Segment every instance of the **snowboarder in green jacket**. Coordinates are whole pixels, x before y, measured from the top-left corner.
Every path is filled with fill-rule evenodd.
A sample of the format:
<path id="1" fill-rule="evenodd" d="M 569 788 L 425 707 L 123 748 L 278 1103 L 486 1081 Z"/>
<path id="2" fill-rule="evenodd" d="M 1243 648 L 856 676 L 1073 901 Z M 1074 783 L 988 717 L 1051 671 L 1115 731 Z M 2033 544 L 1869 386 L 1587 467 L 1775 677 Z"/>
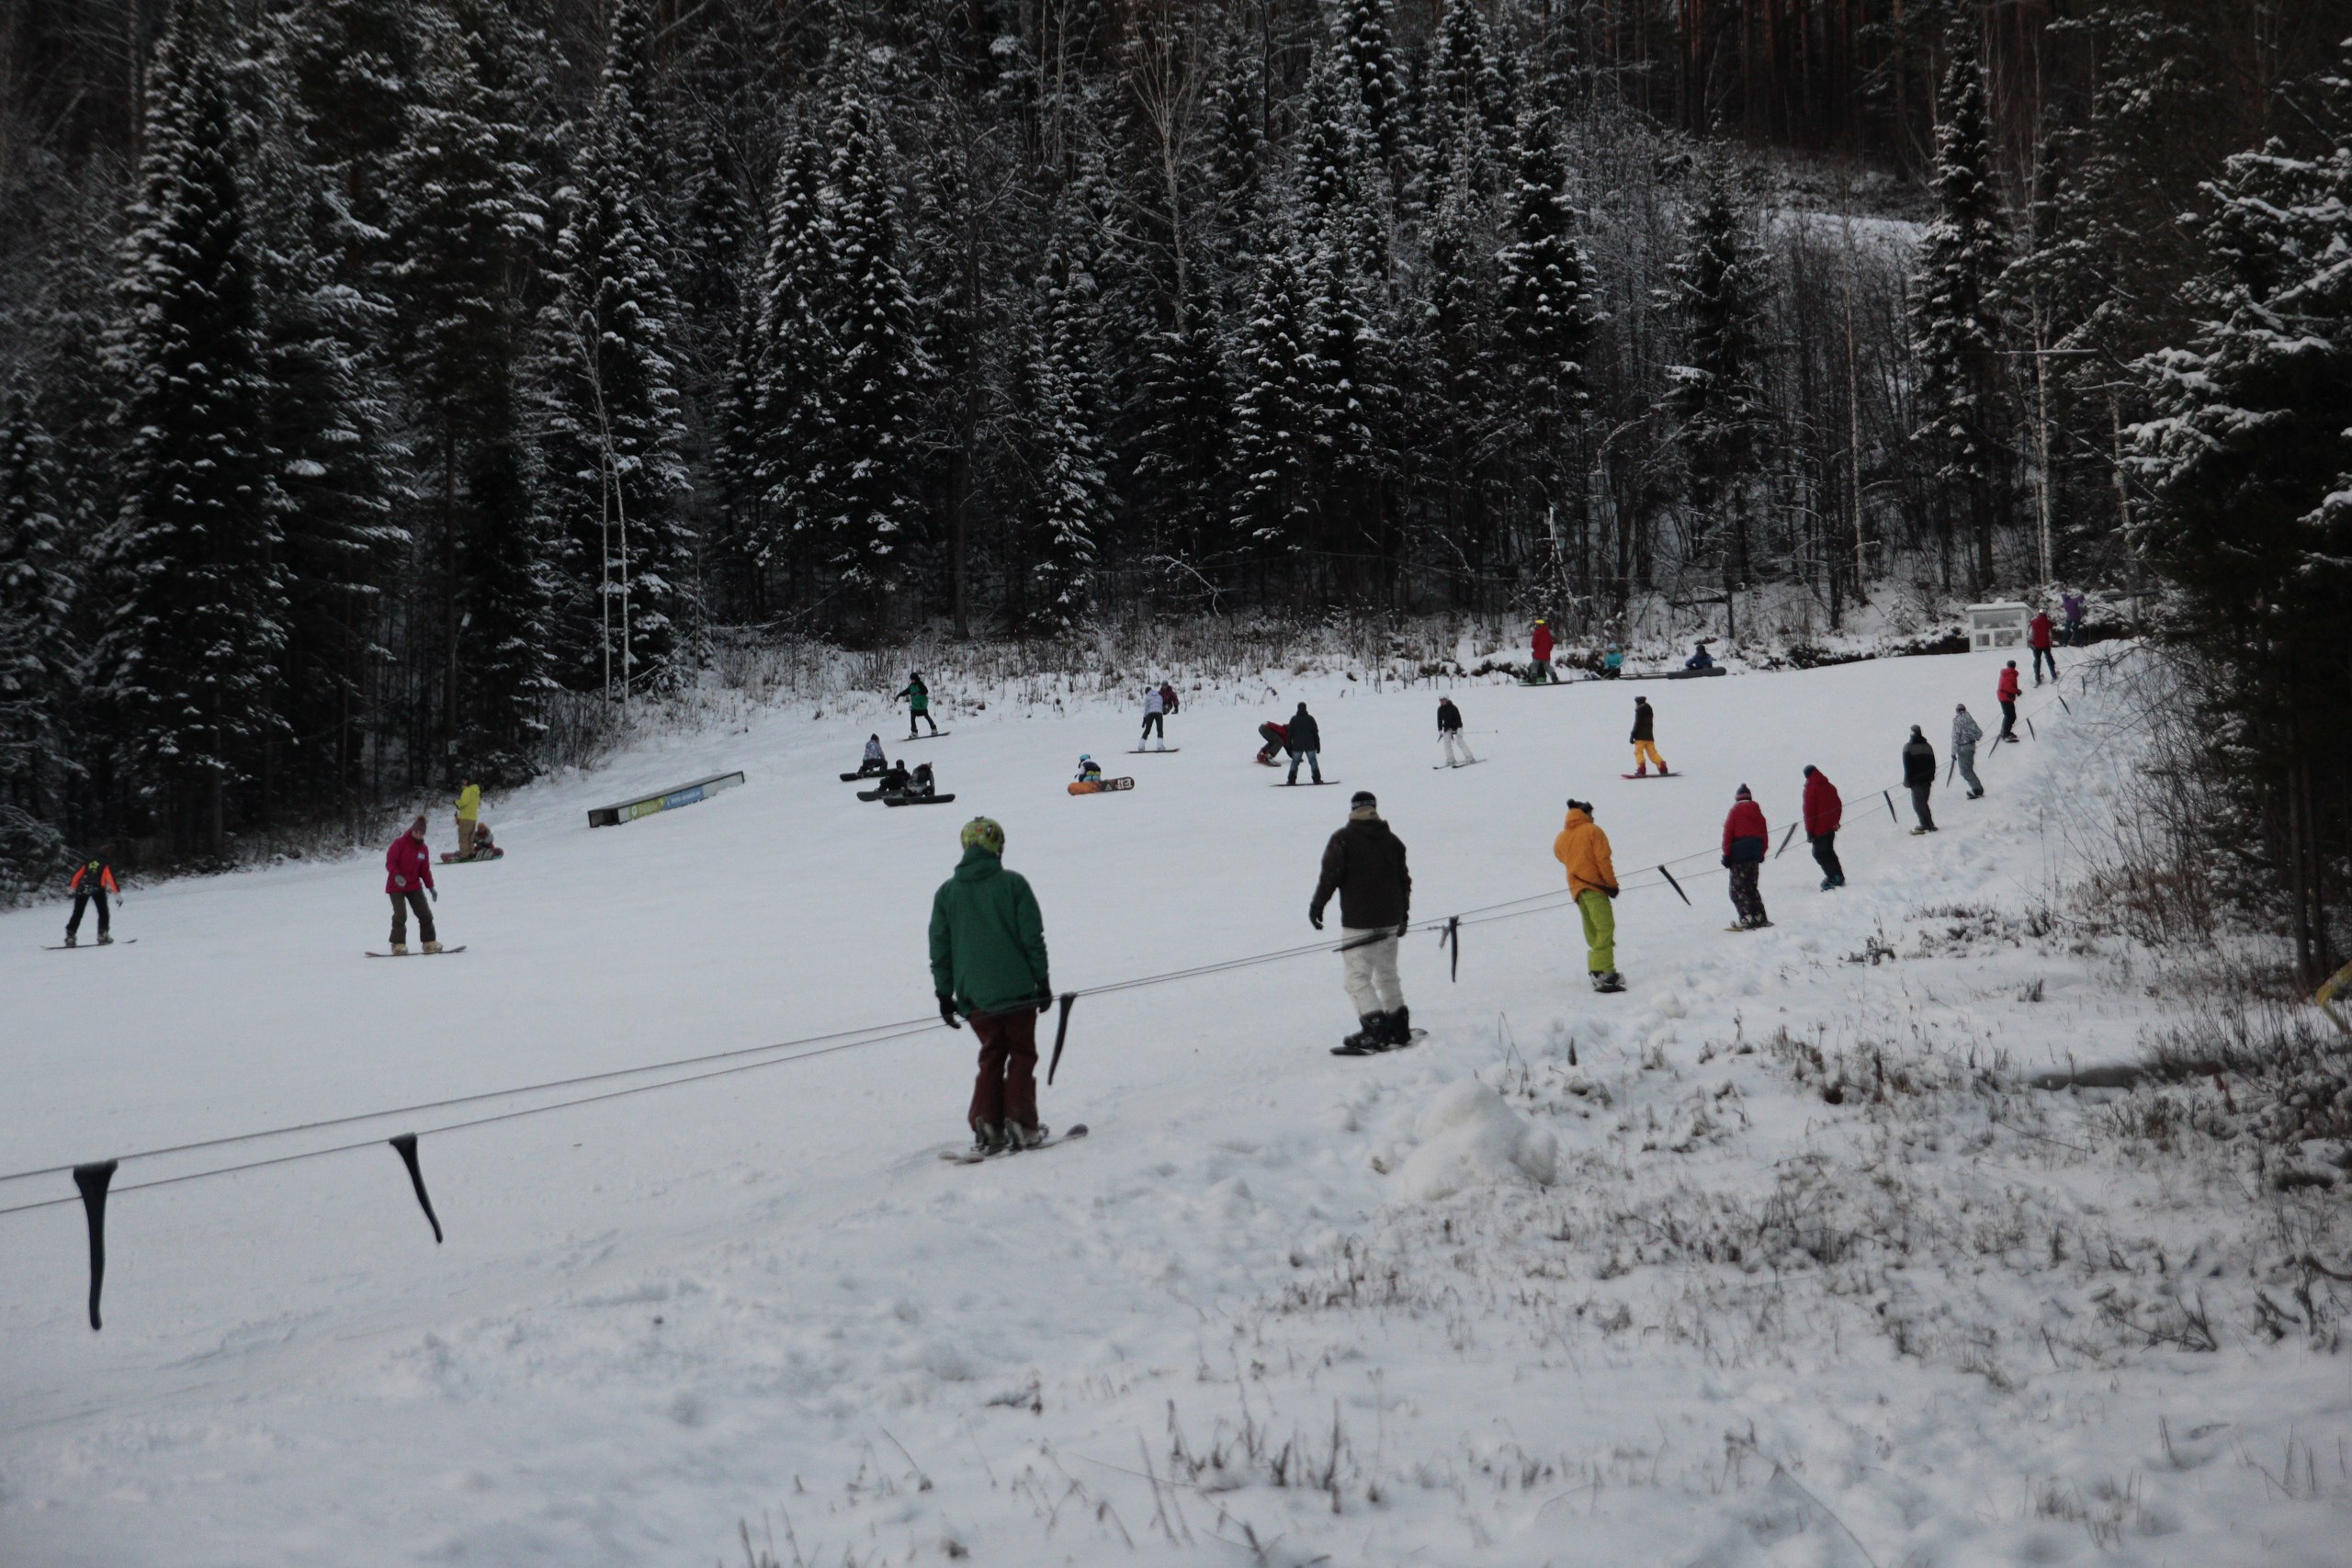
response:
<path id="1" fill-rule="evenodd" d="M 943 1021 L 953 1029 L 967 1017 L 980 1045 L 977 1080 L 967 1117 L 980 1153 L 1036 1146 L 1046 1139 L 1035 1111 L 1036 1019 L 1053 1005 L 1040 908 L 1026 879 L 1002 867 L 1003 829 L 990 818 L 973 818 L 962 830 L 963 857 L 955 873 L 934 895 L 929 931 L 932 976 Z"/>
<path id="2" fill-rule="evenodd" d="M 912 671 L 909 685 L 897 696 L 910 705 L 910 739 L 917 738 L 917 723 L 929 724 L 932 735 L 939 734 L 937 724 L 930 716 L 930 694 L 920 671 Z"/>

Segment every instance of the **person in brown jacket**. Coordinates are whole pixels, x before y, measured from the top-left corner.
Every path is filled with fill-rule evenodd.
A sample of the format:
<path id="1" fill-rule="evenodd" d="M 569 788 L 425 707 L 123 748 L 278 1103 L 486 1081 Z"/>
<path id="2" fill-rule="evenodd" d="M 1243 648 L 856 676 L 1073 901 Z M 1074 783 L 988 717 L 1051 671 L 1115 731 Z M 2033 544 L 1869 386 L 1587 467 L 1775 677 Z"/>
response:
<path id="1" fill-rule="evenodd" d="M 1351 799 L 1348 823 L 1328 840 L 1308 918 L 1316 930 L 1323 930 L 1325 908 L 1336 891 L 1340 902 L 1346 989 L 1359 1014 L 1360 1030 L 1345 1038 L 1333 1054 L 1359 1056 L 1410 1043 L 1409 1010 L 1403 1000 L 1397 965 L 1398 942 L 1409 922 L 1410 879 L 1405 847 L 1377 813 L 1376 797 L 1369 791 L 1357 791 Z"/>
<path id="2" fill-rule="evenodd" d="M 1588 964 L 1594 990 L 1606 993 L 1624 990 L 1624 980 L 1614 965 L 1612 902 L 1619 893 L 1608 837 L 1593 819 L 1591 804 L 1570 798 L 1564 828 L 1555 840 L 1555 857 L 1564 865 L 1571 895 L 1580 911 L 1589 951 Z"/>

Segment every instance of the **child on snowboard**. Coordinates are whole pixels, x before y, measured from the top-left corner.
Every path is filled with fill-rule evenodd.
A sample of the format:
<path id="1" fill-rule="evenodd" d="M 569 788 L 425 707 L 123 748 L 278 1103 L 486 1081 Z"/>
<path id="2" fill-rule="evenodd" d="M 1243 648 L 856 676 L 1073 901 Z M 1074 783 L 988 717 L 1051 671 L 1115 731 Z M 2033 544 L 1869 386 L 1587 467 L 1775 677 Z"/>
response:
<path id="1" fill-rule="evenodd" d="M 96 902 L 98 946 L 112 944 L 108 895 L 119 896 L 119 889 L 111 865 L 112 845 L 101 845 L 96 854 L 85 860 L 70 879 L 68 891 L 73 895 L 73 908 L 64 934 L 65 947 L 78 946 L 77 934 L 87 905 Z"/>
<path id="2" fill-rule="evenodd" d="M 1730 897 L 1737 917 L 1736 931 L 1755 930 L 1770 926 L 1758 885 L 1760 868 L 1770 839 L 1769 824 L 1760 809 L 1753 801 L 1750 789 L 1744 783 L 1736 790 L 1735 803 L 1725 820 L 1723 835 L 1722 863 L 1729 874 Z"/>
<path id="3" fill-rule="evenodd" d="M 1036 1019 L 1054 1005 L 1039 905 L 1027 881 L 1001 865 L 1004 833 L 998 822 L 984 817 L 972 819 L 961 831 L 962 860 L 934 896 L 929 929 L 931 971 L 942 1021 L 954 1030 L 967 1019 L 979 1043 L 978 1074 L 967 1116 L 978 1153 L 1037 1146 L 1047 1135 L 1036 1118 Z"/>
<path id="4" fill-rule="evenodd" d="M 1102 775 L 1101 766 L 1089 755 L 1080 755 L 1077 782 L 1082 784 L 1100 784 Z"/>
<path id="5" fill-rule="evenodd" d="M 427 896 L 437 901 L 431 866 L 432 858 L 426 844 L 427 818 L 419 814 L 407 830 L 388 846 L 385 860 L 387 874 L 386 891 L 391 902 L 390 953 L 396 956 L 407 954 L 406 934 L 409 913 L 415 913 L 425 954 L 442 952 Z"/>
<path id="6" fill-rule="evenodd" d="M 910 739 L 916 739 L 918 722 L 929 725 L 932 735 L 939 734 L 938 727 L 930 715 L 930 693 L 918 670 L 911 672 L 909 685 L 897 696 L 910 705 Z"/>

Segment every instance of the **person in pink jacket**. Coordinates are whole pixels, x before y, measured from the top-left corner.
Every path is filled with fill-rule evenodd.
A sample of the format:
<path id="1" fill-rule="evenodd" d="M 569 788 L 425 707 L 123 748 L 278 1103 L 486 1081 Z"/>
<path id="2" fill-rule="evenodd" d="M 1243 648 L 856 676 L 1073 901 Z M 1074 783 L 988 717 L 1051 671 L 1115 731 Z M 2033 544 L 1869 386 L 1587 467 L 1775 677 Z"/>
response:
<path id="1" fill-rule="evenodd" d="M 407 914 L 413 909 L 417 919 L 424 953 L 431 953 L 441 952 L 427 895 L 437 900 L 431 866 L 432 858 L 425 841 L 427 820 L 422 814 L 387 850 L 385 860 L 387 873 L 386 890 L 391 903 L 390 952 L 395 955 L 406 955 Z"/>

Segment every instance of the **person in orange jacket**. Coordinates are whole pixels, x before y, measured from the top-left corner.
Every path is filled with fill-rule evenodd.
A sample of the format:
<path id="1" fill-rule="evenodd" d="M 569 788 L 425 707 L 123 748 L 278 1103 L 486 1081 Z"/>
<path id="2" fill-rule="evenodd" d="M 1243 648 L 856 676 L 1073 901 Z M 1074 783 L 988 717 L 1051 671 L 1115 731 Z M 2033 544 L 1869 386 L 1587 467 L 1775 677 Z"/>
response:
<path id="1" fill-rule="evenodd" d="M 1608 837 L 1593 819 L 1590 803 L 1570 798 L 1565 826 L 1555 840 L 1554 855 L 1566 868 L 1568 886 L 1581 916 L 1589 951 L 1588 966 L 1594 990 L 1606 993 L 1624 990 L 1624 981 L 1615 966 L 1613 901 L 1619 891 Z"/>
<path id="2" fill-rule="evenodd" d="M 104 844 L 78 867 L 68 885 L 74 900 L 64 935 L 64 946 L 77 946 L 77 935 L 87 905 L 96 902 L 98 945 L 111 944 L 108 893 L 119 897 L 120 891 L 110 863 L 113 848 Z"/>

